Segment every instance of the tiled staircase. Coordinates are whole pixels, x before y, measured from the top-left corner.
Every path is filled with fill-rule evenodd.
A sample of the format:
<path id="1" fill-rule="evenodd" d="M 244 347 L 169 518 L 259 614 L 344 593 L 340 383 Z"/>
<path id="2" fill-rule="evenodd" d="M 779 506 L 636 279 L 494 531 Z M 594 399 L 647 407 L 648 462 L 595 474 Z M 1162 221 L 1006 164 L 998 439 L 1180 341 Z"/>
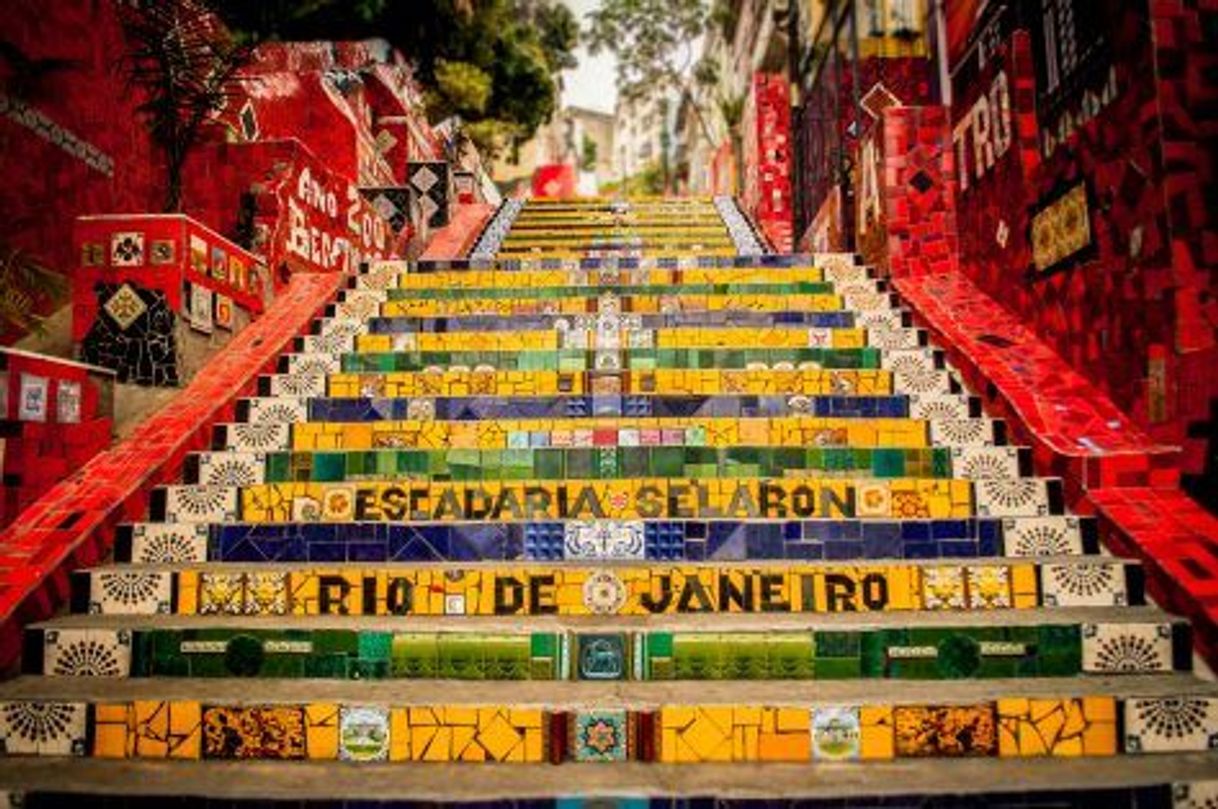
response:
<path id="1" fill-rule="evenodd" d="M 1138 565 L 1103 555 L 1091 520 L 1066 513 L 1059 481 L 1035 477 L 1027 451 L 1006 442 L 1003 423 L 989 419 L 879 280 L 848 256 L 757 256 L 756 238 L 729 200 L 505 205 L 474 249 L 499 261 L 376 265 L 362 274 L 214 437 L 213 449 L 190 457 L 183 481 L 154 491 L 147 521 L 120 528 L 112 564 L 76 574 L 70 615 L 28 628 L 23 676 L 0 687 L 0 784 L 49 805 L 57 791 L 260 797 L 499 798 L 597 794 L 733 794 L 758 797 L 1055 791 L 1126 806 L 1147 789 L 1202 806 L 1218 773 L 1218 689 L 1193 674 L 1189 626 L 1147 603 Z"/>

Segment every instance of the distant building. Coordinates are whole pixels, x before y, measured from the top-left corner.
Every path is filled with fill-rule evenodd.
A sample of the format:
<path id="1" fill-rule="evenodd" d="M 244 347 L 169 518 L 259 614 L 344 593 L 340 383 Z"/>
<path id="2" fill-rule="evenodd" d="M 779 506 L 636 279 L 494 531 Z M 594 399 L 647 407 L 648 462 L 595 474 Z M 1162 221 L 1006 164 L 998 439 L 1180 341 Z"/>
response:
<path id="1" fill-rule="evenodd" d="M 538 166 L 564 163 L 573 165 L 582 172 L 585 138 L 595 145 L 596 158 L 590 170 L 599 186 L 614 179 L 615 120 L 613 115 L 580 107 L 568 106 L 559 112 L 528 141 L 520 146 L 517 155 L 503 154 L 494 164 L 493 177 L 500 185 L 530 180 Z"/>
<path id="2" fill-rule="evenodd" d="M 673 90 L 666 89 L 635 100 L 619 99 L 615 112 L 615 173 L 618 178 L 632 177 L 653 166 L 672 176 L 675 167 L 675 133 L 678 117 L 680 96 Z"/>

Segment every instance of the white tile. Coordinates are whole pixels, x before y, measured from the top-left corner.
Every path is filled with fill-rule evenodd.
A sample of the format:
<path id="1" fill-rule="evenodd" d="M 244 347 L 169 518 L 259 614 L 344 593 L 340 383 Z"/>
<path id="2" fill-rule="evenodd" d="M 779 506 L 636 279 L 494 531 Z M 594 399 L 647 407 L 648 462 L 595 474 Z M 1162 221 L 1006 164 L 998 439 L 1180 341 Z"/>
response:
<path id="1" fill-rule="evenodd" d="M 1123 606 L 1128 604 L 1125 562 L 1080 561 L 1060 564 L 1044 564 L 1040 566 L 1041 578 L 1042 602 L 1045 606 L 1068 607 L 1101 606 Z"/>
<path id="2" fill-rule="evenodd" d="M 171 612 L 173 580 L 172 572 L 163 570 L 147 571 L 130 570 L 118 571 L 95 570 L 90 572 L 90 599 L 89 612 L 97 614 L 112 614 L 135 615 L 166 614 Z"/>
<path id="3" fill-rule="evenodd" d="M 1172 632 L 1170 623 L 1100 623 L 1082 625 L 1082 670 L 1087 673 L 1108 674 L 1136 674 L 1169 673 L 1173 670 Z"/>
<path id="4" fill-rule="evenodd" d="M 208 526 L 204 524 L 173 523 L 139 523 L 132 526 L 131 562 L 135 564 L 174 564 L 203 562 L 207 561 Z"/>
<path id="5" fill-rule="evenodd" d="M 43 674 L 49 676 L 108 677 L 113 678 L 130 676 L 131 654 L 131 634 L 129 630 L 65 628 L 47 628 L 44 632 Z"/>
<path id="6" fill-rule="evenodd" d="M 1042 478 L 1017 478 L 979 480 L 974 482 L 975 512 L 978 516 L 1012 517 L 1017 516 L 1044 516 L 1049 514 L 1049 500 L 1047 480 Z"/>
<path id="7" fill-rule="evenodd" d="M 265 422 L 261 423 L 231 423 L 225 426 L 227 445 L 226 449 L 234 451 L 262 451 L 289 450 L 291 446 L 291 429 L 288 423 L 278 423 Z"/>
<path id="8" fill-rule="evenodd" d="M 252 423 L 295 423 L 308 421 L 307 400 L 295 397 L 281 396 L 277 397 L 258 397 L 249 399 L 249 416 L 248 421 Z"/>
<path id="9" fill-rule="evenodd" d="M 972 446 L 953 448 L 951 453 L 952 459 L 952 476 L 956 478 L 974 480 L 997 478 L 1018 478 L 1020 473 L 1019 448 L 1010 446 Z"/>
<path id="10" fill-rule="evenodd" d="M 237 521 L 239 489 L 230 486 L 194 484 L 166 485 L 166 497 L 165 522 L 204 523 L 215 523 Z"/>
<path id="11" fill-rule="evenodd" d="M 266 457 L 263 453 L 223 451 L 198 452 L 198 481 L 202 484 L 212 486 L 250 486 L 265 483 Z"/>
<path id="12" fill-rule="evenodd" d="M 1218 750 L 1218 698 L 1200 697 L 1182 695 L 1171 697 L 1126 699 L 1124 703 L 1125 734 L 1125 752 L 1130 753 L 1150 753 Z"/>
<path id="13" fill-rule="evenodd" d="M 569 521 L 564 524 L 564 547 L 566 559 L 624 559 L 643 560 L 645 551 L 643 521 Z"/>
<path id="14" fill-rule="evenodd" d="M 929 420 L 931 442 L 932 446 L 957 447 L 969 447 L 992 446 L 994 442 L 994 421 L 986 418 L 952 418 L 950 419 L 933 419 Z"/>
<path id="15" fill-rule="evenodd" d="M 1005 555 L 1015 557 L 1083 555 L 1084 551 L 1080 521 L 1077 517 L 1065 515 L 1053 515 L 1042 517 L 1029 517 L 1009 518 L 1002 521 Z"/>
<path id="16" fill-rule="evenodd" d="M 963 395 L 932 393 L 928 394 L 910 393 L 910 417 L 920 419 L 965 419 L 970 417 L 968 397 Z"/>
<path id="17" fill-rule="evenodd" d="M 1198 781 L 1177 783 L 1173 785 L 1173 809 L 1218 809 L 1218 780 Z"/>
<path id="18" fill-rule="evenodd" d="M 86 752 L 87 707 L 85 703 L 42 701 L 0 701 L 0 751 L 5 755 L 84 756 Z"/>
<path id="19" fill-rule="evenodd" d="M 341 360 L 336 352 L 303 352 L 288 355 L 288 365 L 290 374 L 315 376 L 341 372 Z"/>
<path id="20" fill-rule="evenodd" d="M 275 374 L 270 376 L 270 396 L 276 396 L 316 398 L 325 396 L 327 391 L 327 378 L 325 374 L 289 373 L 291 374 Z"/>

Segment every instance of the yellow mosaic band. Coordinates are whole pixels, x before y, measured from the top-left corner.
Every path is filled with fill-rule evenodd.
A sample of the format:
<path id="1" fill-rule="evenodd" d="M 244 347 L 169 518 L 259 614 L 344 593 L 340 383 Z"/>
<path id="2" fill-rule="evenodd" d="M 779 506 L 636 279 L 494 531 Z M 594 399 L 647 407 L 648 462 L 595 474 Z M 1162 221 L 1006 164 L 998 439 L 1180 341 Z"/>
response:
<path id="1" fill-rule="evenodd" d="M 549 447 L 594 447 L 596 430 L 625 430 L 650 431 L 663 440 L 664 431 L 703 431 L 701 447 L 830 447 L 914 449 L 930 447 L 929 423 L 923 420 L 887 418 L 864 419 L 800 417 L 778 418 L 740 418 L 726 417 L 680 418 L 619 417 L 615 418 L 454 421 L 410 420 L 348 423 L 302 422 L 292 426 L 292 448 L 299 451 L 393 448 L 494 450 L 512 448 L 511 433 L 546 432 Z M 640 438 L 641 446 L 659 445 Z"/>
<path id="2" fill-rule="evenodd" d="M 522 298 L 518 299 L 486 298 L 470 298 L 447 300 L 406 300 L 386 301 L 380 304 L 381 315 L 388 317 L 404 317 L 450 316 L 475 313 L 509 315 L 540 313 L 577 315 L 590 313 L 588 300 L 579 297 L 555 299 Z M 764 312 L 787 311 L 814 312 L 843 310 L 843 298 L 837 294 L 796 294 L 782 295 L 732 293 L 719 295 L 681 295 L 681 311 L 749 311 Z M 633 314 L 661 313 L 668 310 L 667 296 L 652 294 L 623 296 L 623 308 Z"/>
<path id="3" fill-rule="evenodd" d="M 391 372 L 372 374 L 333 373 L 328 380 L 328 395 L 332 397 L 501 396 L 604 395 L 650 394 L 663 396 L 684 395 L 888 395 L 893 393 L 892 372 L 884 370 L 800 370 L 782 371 L 770 369 L 660 369 L 599 375 L 594 372 L 576 372 L 517 370 L 470 371 L 449 369 L 438 373 L 418 372 Z"/>
<path id="4" fill-rule="evenodd" d="M 275 570 L 256 565 L 180 570 L 176 575 L 176 612 L 185 615 L 524 616 L 636 616 L 673 614 L 833 613 L 960 609 L 1030 609 L 1040 606 L 1037 565 L 1030 562 L 922 565 L 915 563 L 834 564 L 612 565 L 601 567 L 565 565 L 500 565 L 322 566 Z"/>
<path id="5" fill-rule="evenodd" d="M 653 268 L 618 270 L 486 270 L 444 271 L 424 273 L 402 271 L 397 273 L 395 287 L 401 289 L 431 289 L 476 288 L 499 289 L 509 288 L 526 289 L 553 287 L 573 287 L 615 284 L 627 285 L 726 284 L 820 283 L 825 281 L 823 269 L 815 267 L 787 268 Z"/>
<path id="6" fill-rule="evenodd" d="M 928 519 L 973 517 L 973 487 L 968 480 L 913 478 L 856 481 L 818 477 L 797 477 L 771 480 L 745 478 L 700 480 L 647 479 L 481 482 L 370 481 L 360 485 L 348 483 L 270 483 L 240 488 L 241 518 L 248 523 L 278 523 L 298 521 L 347 522 L 423 522 L 611 519 L 620 520 L 678 519 L 790 519 L 835 518 Z"/>
<path id="7" fill-rule="evenodd" d="M 561 760 L 650 760 L 673 764 L 767 762 L 812 763 L 962 756 L 1041 757 L 1113 756 L 1122 752 L 1117 732 L 1118 698 L 1108 695 L 1027 699 L 1012 696 L 968 704 L 761 705 L 753 704 L 702 705 L 682 704 L 636 709 L 602 709 L 577 706 L 559 710 L 505 705 L 416 705 L 373 708 L 316 702 L 260 705 L 207 705 L 195 700 L 108 702 L 93 705 L 91 756 L 102 758 L 192 759 L 211 758 L 346 760 L 352 761 L 540 763 Z M 586 755 L 587 744 L 568 735 L 565 744 L 550 733 L 556 720 L 579 727 L 611 726 L 620 735 L 615 754 L 606 758 L 601 745 Z M 366 748 L 346 744 L 342 728 L 363 721 L 384 727 L 384 738 Z M 643 751 L 635 745 L 644 732 L 655 736 Z M 968 734 L 952 734 L 955 728 L 968 728 Z"/>
<path id="8" fill-rule="evenodd" d="M 838 349 L 862 348 L 867 346 L 867 332 L 860 328 L 830 328 L 812 330 L 797 328 L 707 328 L 678 327 L 654 329 L 654 348 L 791 348 L 822 347 Z M 557 350 L 561 347 L 562 336 L 559 331 L 552 329 L 528 331 L 482 331 L 424 332 L 408 334 L 361 334 L 356 336 L 355 347 L 357 352 L 420 351 L 500 351 Z"/>

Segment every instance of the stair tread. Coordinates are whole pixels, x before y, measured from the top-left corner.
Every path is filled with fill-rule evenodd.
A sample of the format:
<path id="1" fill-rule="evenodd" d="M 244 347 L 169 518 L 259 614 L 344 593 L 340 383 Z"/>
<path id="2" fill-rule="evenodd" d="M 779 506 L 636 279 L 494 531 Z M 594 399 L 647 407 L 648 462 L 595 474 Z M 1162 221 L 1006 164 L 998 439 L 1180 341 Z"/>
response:
<path id="1" fill-rule="evenodd" d="M 1092 696 L 1155 697 L 1186 695 L 1218 698 L 1218 685 L 1183 673 L 1171 674 L 941 681 L 885 681 L 881 690 L 870 680 L 776 681 L 753 680 L 731 681 L 487 681 L 423 680 L 294 680 L 205 678 L 128 678 L 23 676 L 0 684 L 0 700 L 39 700 L 117 702 L 149 699 L 192 700 L 218 704 L 337 702 L 348 704 L 430 705 L 481 704 L 559 708 L 564 706 L 641 707 L 668 705 L 769 705 L 966 704 L 1015 697 L 1059 699 Z"/>
<path id="2" fill-rule="evenodd" d="M 181 614 L 127 615 L 99 614 L 71 614 L 28 625 L 32 628 L 154 629 L 243 628 L 290 630 L 316 630 L 333 629 L 411 632 L 444 631 L 466 632 L 593 631 L 609 630 L 630 631 L 697 630 L 731 632 L 778 630 L 849 630 L 918 627 L 946 627 L 1033 626 L 1045 624 L 1094 623 L 1186 623 L 1185 619 L 1153 606 L 1124 607 L 1043 607 L 1005 611 L 1000 616 L 983 610 L 938 611 L 810 613 L 662 614 L 651 616 L 568 616 L 546 615 L 524 616 L 416 616 L 408 618 L 381 616 L 335 615 L 305 615 L 281 617 Z"/>
<path id="3" fill-rule="evenodd" d="M 1212 779 L 1218 766 L 1218 753 L 1190 753 L 1177 755 L 1022 759 L 996 758 L 899 760 L 892 762 L 783 764 L 775 763 L 690 765 L 630 762 L 611 765 L 567 763 L 560 767 L 545 764 L 485 765 L 471 770 L 468 764 L 415 763 L 359 764 L 313 760 L 285 762 L 252 760 L 236 761 L 0 758 L 0 789 L 187 796 L 322 799 L 329 796 L 380 801 L 395 799 L 493 800 L 571 796 L 575 784 L 582 796 L 682 795 L 727 798 L 801 798 L 919 794 L 927 795 L 983 792 L 1115 788 Z"/>

